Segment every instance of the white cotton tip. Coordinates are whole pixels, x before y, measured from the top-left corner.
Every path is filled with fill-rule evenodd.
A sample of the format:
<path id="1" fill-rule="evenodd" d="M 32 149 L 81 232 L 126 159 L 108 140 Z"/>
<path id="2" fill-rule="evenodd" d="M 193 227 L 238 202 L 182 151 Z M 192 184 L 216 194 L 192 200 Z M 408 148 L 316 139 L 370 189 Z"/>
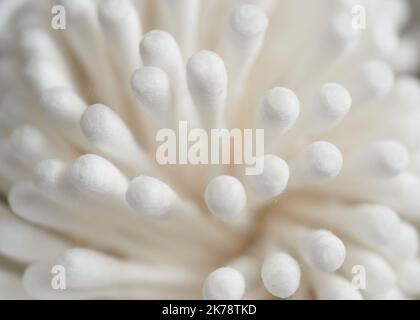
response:
<path id="1" fill-rule="evenodd" d="M 165 183 L 155 178 L 147 176 L 139 176 L 132 180 L 129 185 L 126 194 L 126 201 L 132 209 L 141 215 L 152 218 L 158 218 L 166 215 L 172 212 L 177 201 L 177 196 L 173 190 Z"/>
<path id="2" fill-rule="evenodd" d="M 64 70 L 62 69 L 52 61 L 46 60 L 48 59 L 32 58 L 24 67 L 23 72 L 25 81 L 28 86 L 33 90 L 38 93 L 40 93 L 51 88 L 59 86 L 68 87 L 72 89 L 73 85 Z"/>
<path id="3" fill-rule="evenodd" d="M 311 122 L 310 126 L 314 128 L 314 130 L 320 130 L 329 128 L 339 123 L 347 114 L 351 108 L 352 100 L 350 95 L 346 88 L 336 83 L 328 83 L 321 86 L 317 91 L 311 115 Z"/>
<path id="4" fill-rule="evenodd" d="M 342 241 L 336 236 L 330 232 L 325 230 L 317 230 L 315 231 L 310 231 L 304 238 L 300 248 L 302 256 L 309 265 L 317 270 L 327 272 L 332 272 L 338 269 L 344 261 L 346 254 L 346 250 Z"/>
<path id="5" fill-rule="evenodd" d="M 407 149 L 400 143 L 396 141 L 388 140 L 373 143 L 367 147 L 360 160 L 362 163 L 360 169 L 367 175 L 379 178 L 387 178 L 396 176 L 408 168 L 410 157 Z"/>
<path id="6" fill-rule="evenodd" d="M 318 300 L 363 300 L 361 293 L 353 287 L 352 283 L 342 277 L 335 274 L 325 273 L 321 275 L 319 274 L 317 275 L 318 279 L 316 280 L 317 284 L 315 286 L 314 291 L 315 295 Z"/>
<path id="7" fill-rule="evenodd" d="M 71 89 L 63 87 L 54 87 L 43 92 L 41 98 L 40 103 L 42 111 L 47 118 L 56 126 L 65 130 L 71 133 L 78 132 L 79 130 L 79 122 L 81 117 L 87 106 L 85 102 Z"/>
<path id="8" fill-rule="evenodd" d="M 84 135 L 90 144 L 106 155 L 125 164 L 136 165 L 144 168 L 139 153 L 140 150 L 130 130 L 122 119 L 113 110 L 106 106 L 101 104 L 95 104 L 85 110 L 80 121 L 80 126 Z"/>
<path id="9" fill-rule="evenodd" d="M 238 38 L 236 45 L 239 46 L 245 46 L 247 43 L 246 38 L 254 38 L 264 33 L 268 25 L 268 21 L 267 17 L 264 12 L 256 6 L 252 5 L 242 5 L 233 11 L 229 21 L 230 27 L 235 34 Z"/>
<path id="10" fill-rule="evenodd" d="M 399 285 L 403 291 L 409 295 L 417 296 L 420 295 L 420 260 L 417 258 L 405 261 L 400 261 L 393 265 L 396 270 L 398 279 Z"/>
<path id="11" fill-rule="evenodd" d="M 349 212 L 348 218 L 356 222 L 350 230 L 351 233 L 355 238 L 364 243 L 376 247 L 381 246 L 393 242 L 400 229 L 400 219 L 398 214 L 393 210 L 385 206 L 379 205 L 359 205 L 351 212 Z"/>
<path id="12" fill-rule="evenodd" d="M 60 155 L 51 143 L 49 139 L 41 130 L 36 127 L 28 125 L 24 125 L 14 129 L 10 137 L 10 145 L 17 158 L 24 164 L 30 168 L 34 166 L 40 161 L 44 159 L 53 158 Z"/>
<path id="13" fill-rule="evenodd" d="M 95 251 L 79 248 L 74 248 L 65 251 L 54 260 L 53 265 L 63 266 L 65 268 L 66 276 L 66 285 L 71 288 L 89 288 L 114 284 L 115 274 L 118 273 L 118 268 L 120 265 L 116 259 L 110 257 Z M 125 271 L 122 267 L 120 271 L 123 274 Z"/>
<path id="14" fill-rule="evenodd" d="M 154 66 L 160 68 L 166 72 L 171 76 L 176 76 L 179 71 L 180 73 L 179 67 L 182 62 L 182 57 L 177 42 L 171 34 L 165 31 L 159 30 L 151 30 L 144 35 L 140 43 L 140 55 L 145 66 Z"/>
<path id="15" fill-rule="evenodd" d="M 162 119 L 166 120 L 171 114 L 171 85 L 167 74 L 162 70 L 156 67 L 141 67 L 135 71 L 131 79 L 131 86 L 134 93 L 141 105 L 158 119 Z"/>
<path id="16" fill-rule="evenodd" d="M 352 22 L 349 15 L 341 13 L 341 14 L 332 15 L 332 18 L 328 27 L 326 31 L 328 38 L 327 46 L 334 47 L 334 52 L 338 53 L 342 53 L 346 50 L 350 48 L 356 43 L 359 38 L 359 33 L 353 28 L 349 26 Z"/>
<path id="17" fill-rule="evenodd" d="M 0 252 L 5 255 L 21 262 L 28 263 L 40 260 L 47 260 L 52 258 L 64 250 L 67 246 L 65 242 L 55 237 L 46 231 L 26 223 L 14 217 L 0 218 Z"/>
<path id="18" fill-rule="evenodd" d="M 363 72 L 365 77 L 365 83 L 371 91 L 375 93 L 375 96 L 379 96 L 383 95 L 389 91 L 392 87 L 394 83 L 394 75 L 392 70 L 390 66 L 380 61 L 372 61 L 365 64 L 363 68 Z"/>
<path id="19" fill-rule="evenodd" d="M 70 177 L 73 184 L 80 192 L 87 196 L 102 202 L 120 202 L 124 199 L 124 195 L 128 184 L 127 178 L 109 161 L 99 156 L 92 154 L 87 154 L 79 157 L 70 167 Z"/>
<path id="20" fill-rule="evenodd" d="M 283 253 L 276 253 L 271 255 L 270 255 L 265 259 L 261 269 L 261 275 L 264 286 L 270 293 L 279 298 L 286 298 L 292 296 L 298 288 L 300 283 L 301 272 L 298 264 L 294 258 L 287 254 Z"/>
<path id="21" fill-rule="evenodd" d="M 416 78 L 412 76 L 404 76 L 397 79 L 394 88 L 394 95 L 395 95 L 392 107 L 397 113 L 400 109 L 403 114 L 411 115 L 420 112 L 420 81 Z"/>
<path id="22" fill-rule="evenodd" d="M 47 159 L 38 163 L 34 169 L 33 174 L 33 183 L 44 196 L 56 202 L 74 207 L 81 202 L 80 194 L 70 181 L 68 166 L 65 162 L 59 160 Z"/>
<path id="23" fill-rule="evenodd" d="M 208 209 L 215 215 L 220 218 L 225 219 L 233 218 L 239 215 L 244 209 L 246 205 L 246 192 L 241 182 L 237 179 L 231 176 L 225 176 L 219 176 L 211 180 L 207 185 L 204 196 Z"/>
<path id="24" fill-rule="evenodd" d="M 372 60 L 364 63 L 356 76 L 349 85 L 350 91 L 355 101 L 355 106 L 382 96 L 386 94 L 391 89 L 394 84 L 394 74 L 390 66 L 379 60 Z"/>
<path id="25" fill-rule="evenodd" d="M 342 168 L 343 162 L 343 158 L 339 149 L 334 145 L 328 142 L 322 141 L 317 141 L 305 147 L 305 148 L 291 168 L 291 182 L 296 185 L 321 182 L 338 176 Z"/>
<path id="26" fill-rule="evenodd" d="M 207 115 L 220 110 L 223 106 L 227 91 L 227 76 L 224 63 L 220 56 L 213 52 L 203 50 L 192 55 L 187 62 L 187 80 L 188 86 L 191 96 L 198 111 Z"/>
<path id="27" fill-rule="evenodd" d="M 353 247 L 348 248 L 346 259 L 341 270 L 342 270 L 348 279 L 352 279 L 355 274 L 355 266 L 362 266 L 365 272 L 366 282 L 365 293 L 370 296 L 374 296 L 386 293 L 396 286 L 396 277 L 392 268 L 383 257 L 373 252 Z"/>
<path id="28" fill-rule="evenodd" d="M 258 167 L 258 162 L 262 161 L 262 166 L 263 170 L 261 174 L 255 175 L 248 175 L 247 178 L 249 184 L 254 192 L 259 196 L 265 198 L 272 198 L 277 196 L 284 191 L 288 183 L 289 175 L 289 168 L 286 162 L 282 159 L 274 155 L 265 155 L 256 159 Z"/>
<path id="29" fill-rule="evenodd" d="M 210 273 L 207 277 L 204 283 L 203 288 L 203 293 L 204 299 L 211 300 L 237 300 L 242 299 L 245 291 L 245 280 L 242 274 L 235 269 L 230 267 L 221 267 Z"/>
<path id="30" fill-rule="evenodd" d="M 257 112 L 258 112 L 257 117 L 258 125 L 275 133 L 283 133 L 289 130 L 295 124 L 300 112 L 300 103 L 294 92 L 289 89 L 281 87 L 276 87 L 269 90 L 266 94 Z"/>
<path id="31" fill-rule="evenodd" d="M 103 147 L 109 145 L 111 141 L 120 135 L 126 136 L 128 130 L 125 124 L 117 114 L 108 107 L 102 104 L 94 104 L 86 109 L 80 120 L 80 125 L 85 136 L 93 145 Z"/>
<path id="32" fill-rule="evenodd" d="M 406 260 L 413 259 L 418 256 L 419 250 L 419 235 L 416 227 L 411 224 L 404 221 L 401 221 L 398 232 L 393 236 L 392 241 L 389 241 L 386 245 L 381 247 L 380 249 L 386 256 L 400 260 Z"/>

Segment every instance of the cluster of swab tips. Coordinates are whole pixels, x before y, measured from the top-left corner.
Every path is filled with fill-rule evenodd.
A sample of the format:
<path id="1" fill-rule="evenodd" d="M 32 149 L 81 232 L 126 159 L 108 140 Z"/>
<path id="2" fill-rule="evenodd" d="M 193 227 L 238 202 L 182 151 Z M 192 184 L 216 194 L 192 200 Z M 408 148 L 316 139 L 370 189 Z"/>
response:
<path id="1" fill-rule="evenodd" d="M 74 299 L 112 298 L 299 299 L 402 299 L 420 297 L 420 260 L 418 250 L 420 219 L 420 203 L 417 194 L 420 189 L 420 82 L 412 74 L 419 65 L 419 43 L 403 28 L 408 20 L 408 2 L 396 0 L 360 1 L 369 21 L 366 30 L 354 27 L 353 0 L 293 1 L 248 0 L 137 0 L 61 0 L 40 2 L 21 0 L 0 4 L 6 32 L 0 32 L 0 188 L 8 204 L 0 206 L 0 298 Z M 230 155 L 230 163 L 190 163 L 191 141 L 182 140 L 181 122 L 196 132 L 194 148 L 211 153 L 212 141 L 202 139 L 218 128 L 233 135 L 219 146 Z M 264 131 L 264 152 L 255 156 L 255 167 L 262 170 L 250 175 L 248 166 L 236 160 L 237 136 L 247 129 Z M 54 30 L 50 23 L 52 4 L 66 8 L 65 30 Z M 164 141 L 177 145 L 175 163 L 162 164 L 157 158 Z M 169 131 L 174 132 L 174 141 L 165 140 Z M 224 24 L 215 23 L 215 14 Z M 59 279 L 63 269 L 65 281 Z"/>

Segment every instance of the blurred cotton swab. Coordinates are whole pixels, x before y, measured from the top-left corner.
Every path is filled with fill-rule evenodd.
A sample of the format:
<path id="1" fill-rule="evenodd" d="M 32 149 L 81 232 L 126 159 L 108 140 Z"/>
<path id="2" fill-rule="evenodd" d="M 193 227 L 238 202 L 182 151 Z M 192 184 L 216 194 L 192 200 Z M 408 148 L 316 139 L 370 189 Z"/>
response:
<path id="1" fill-rule="evenodd" d="M 265 31 L 268 25 L 268 20 L 264 12 L 254 5 L 245 4 L 235 9 L 229 19 L 225 34 L 224 45 L 224 52 L 223 57 L 226 62 L 229 77 L 230 97 L 234 102 L 242 90 L 246 77 L 258 54 L 264 39 Z"/>

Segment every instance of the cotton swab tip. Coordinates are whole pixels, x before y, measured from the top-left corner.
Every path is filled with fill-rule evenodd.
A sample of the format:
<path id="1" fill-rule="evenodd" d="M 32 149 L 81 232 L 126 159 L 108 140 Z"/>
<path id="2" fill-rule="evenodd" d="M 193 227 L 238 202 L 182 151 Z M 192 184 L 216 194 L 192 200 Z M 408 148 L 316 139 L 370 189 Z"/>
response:
<path id="1" fill-rule="evenodd" d="M 151 218 L 158 218 L 169 214 L 173 208 L 177 198 L 173 190 L 166 184 L 155 178 L 147 176 L 139 176 L 132 180 L 130 183 L 126 193 L 126 201 L 133 210 L 142 215 Z"/>
<path id="2" fill-rule="evenodd" d="M 196 107 L 200 110 L 208 112 L 214 111 L 215 108 L 219 108 L 226 96 L 227 88 L 227 75 L 224 63 L 220 56 L 213 52 L 204 50 L 191 55 L 187 63 L 187 77 L 188 87 Z"/>
<path id="3" fill-rule="evenodd" d="M 267 257 L 264 261 L 261 271 L 261 275 L 265 288 L 273 295 L 280 298 L 285 298 L 289 297 L 295 293 L 299 286 L 301 274 L 300 268 L 297 262 L 290 255 L 283 253 L 276 253 Z"/>
<path id="4" fill-rule="evenodd" d="M 268 21 L 267 17 L 263 11 L 256 6 L 252 5 L 243 5 L 234 10 L 234 11 L 230 18 L 230 27 L 240 35 L 244 37 L 253 37 L 258 35 L 264 32 L 268 25 Z"/>
<path id="5" fill-rule="evenodd" d="M 289 168 L 286 162 L 282 159 L 274 155 L 264 155 L 255 161 L 263 161 L 263 170 L 261 174 L 257 175 L 248 175 L 247 178 L 250 185 L 254 192 L 260 196 L 266 198 L 272 198 L 278 195 L 283 192 L 286 187 L 288 183 L 289 175 Z"/>
<path id="6" fill-rule="evenodd" d="M 307 263 L 312 267 L 320 271 L 328 272 L 332 272 L 338 269 L 344 261 L 346 253 L 346 250 L 342 241 L 329 231 L 321 230 L 311 232 L 304 238 L 302 248 L 302 255 Z"/>
<path id="7" fill-rule="evenodd" d="M 87 154 L 79 157 L 70 167 L 70 177 L 72 182 L 79 191 L 100 201 L 111 201 L 115 200 L 120 201 L 123 199 L 128 182 L 126 177 L 109 161 L 99 156 L 92 154 Z"/>
<path id="8" fill-rule="evenodd" d="M 317 93 L 315 104 L 313 112 L 317 119 L 317 121 L 326 122 L 327 125 L 333 125 L 340 121 L 349 111 L 351 106 L 352 100 L 350 95 L 348 91 L 342 86 L 336 83 L 328 83 L 321 86 Z"/>
<path id="9" fill-rule="evenodd" d="M 169 67 L 169 68 L 174 67 L 171 63 L 177 60 L 173 58 L 180 57 L 180 52 L 176 41 L 173 36 L 169 33 L 165 31 L 161 30 L 151 30 L 144 35 L 141 41 L 139 49 L 142 59 L 145 65 L 150 65 L 159 67 L 164 70 Z"/>
<path id="10" fill-rule="evenodd" d="M 281 87 L 276 87 L 269 90 L 266 94 L 258 110 L 258 120 L 263 128 L 267 128 L 280 133 L 283 133 L 290 129 L 295 124 L 300 112 L 300 103 L 294 92 L 289 89 Z"/>
<path id="11" fill-rule="evenodd" d="M 374 60 L 368 62 L 363 66 L 362 71 L 364 81 L 367 88 L 376 96 L 380 96 L 388 92 L 392 87 L 394 83 L 394 74 L 390 66 L 380 61 Z"/>
<path id="12" fill-rule="evenodd" d="M 244 294 L 245 288 L 245 282 L 244 278 L 241 273 L 234 269 L 230 267 L 223 267 L 217 269 L 209 274 L 206 279 L 203 286 L 203 293 L 204 299 L 213 300 L 237 300 L 242 298 Z"/>
<path id="13" fill-rule="evenodd" d="M 231 176 L 218 176 L 210 181 L 205 191 L 205 201 L 209 210 L 215 215 L 223 219 L 229 219 L 237 216 L 244 210 L 246 203 L 246 195 L 245 190 L 241 182 L 237 179 Z"/>
<path id="14" fill-rule="evenodd" d="M 319 182 L 336 177 L 341 171 L 343 163 L 343 158 L 339 149 L 334 145 L 328 142 L 322 141 L 317 141 L 307 146 L 300 155 L 297 160 L 292 169 L 292 176 L 296 183 L 311 183 Z"/>
<path id="15" fill-rule="evenodd" d="M 60 126 L 66 129 L 73 129 L 79 122 L 81 115 L 86 108 L 86 104 L 73 90 L 63 87 L 54 87 L 43 92 L 40 103 L 43 112 L 48 118 L 52 120 Z"/>
<path id="16" fill-rule="evenodd" d="M 147 66 L 149 67 L 141 67 L 135 71 L 131 79 L 131 86 L 135 95 L 143 107 L 153 114 L 161 117 L 169 112 L 171 104 L 171 88 L 169 79 L 167 74 L 162 70 L 160 68 Z"/>

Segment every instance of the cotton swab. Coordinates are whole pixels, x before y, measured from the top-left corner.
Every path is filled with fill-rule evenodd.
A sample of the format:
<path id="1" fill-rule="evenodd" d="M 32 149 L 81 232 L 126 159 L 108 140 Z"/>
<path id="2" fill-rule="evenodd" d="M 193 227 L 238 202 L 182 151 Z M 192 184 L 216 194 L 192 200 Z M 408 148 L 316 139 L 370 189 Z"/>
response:
<path id="1" fill-rule="evenodd" d="M 299 265 L 293 257 L 286 253 L 281 252 L 277 252 L 267 256 L 264 261 L 261 270 L 261 277 L 265 288 L 273 295 L 280 298 L 286 298 L 292 296 L 297 290 L 299 286 L 301 277 L 301 273 Z"/>
<path id="2" fill-rule="evenodd" d="M 22 181 L 30 177 L 30 171 L 23 165 L 18 160 L 13 154 L 13 152 L 10 148 L 9 141 L 0 138 L 0 176 L 7 181 L 7 184 L 13 183 L 15 182 Z"/>
<path id="3" fill-rule="evenodd" d="M 39 229 L 19 220 L 12 216 L 0 219 L 0 251 L 5 255 L 24 263 L 28 263 L 41 260 L 48 260 L 54 257 L 68 247 L 68 243 L 45 230 Z"/>
<path id="4" fill-rule="evenodd" d="M 65 36 L 73 51 L 87 72 L 88 76 L 91 80 L 91 85 L 94 92 L 101 92 L 102 102 L 112 106 L 124 114 L 124 110 L 120 91 L 114 89 L 119 87 L 112 75 L 112 70 L 108 53 L 105 49 L 104 42 L 101 33 L 97 13 L 97 4 L 95 3 L 77 0 L 59 0 L 58 4 L 63 5 L 66 9 L 66 16 L 67 26 Z M 101 70 L 103 77 L 96 77 L 97 70 Z"/>
<path id="5" fill-rule="evenodd" d="M 305 147 L 296 159 L 289 163 L 290 171 L 290 182 L 291 186 L 296 188 L 303 185 L 314 184 L 335 178 L 340 173 L 343 163 L 342 155 L 339 149 L 331 143 L 323 141 L 317 141 Z"/>
<path id="6" fill-rule="evenodd" d="M 174 97 L 174 118 L 180 120 L 187 120 L 193 123 L 197 121 L 196 117 L 194 113 L 187 88 L 185 67 L 181 52 L 175 39 L 170 33 L 162 30 L 151 30 L 144 35 L 140 43 L 140 55 L 145 66 L 150 66 L 160 68 L 167 74 L 170 79 L 171 86 Z"/>
<path id="7" fill-rule="evenodd" d="M 39 262 L 30 265 L 25 271 L 23 275 L 23 285 L 26 291 L 32 295 L 38 296 L 43 299 L 100 299 L 109 299 L 113 298 L 128 299 L 133 299 L 137 297 L 141 297 L 145 299 L 156 299 L 160 296 L 167 296 L 168 299 L 179 291 L 182 291 L 181 296 L 187 299 L 193 297 L 193 293 L 186 287 L 172 286 L 155 287 L 151 285 L 146 285 L 136 284 L 132 286 L 119 286 L 99 287 L 84 289 L 71 288 L 66 286 L 66 290 L 53 289 L 51 285 L 52 281 L 52 277 L 51 270 L 55 270 L 51 263 Z"/>
<path id="8" fill-rule="evenodd" d="M 345 185 L 340 185 L 333 183 L 325 188 L 328 193 L 333 186 L 335 192 L 344 196 L 352 198 L 356 196 L 366 201 L 380 202 L 398 211 L 402 216 L 411 220 L 418 221 L 419 219 L 419 204 L 417 200 L 416 190 L 420 189 L 420 181 L 419 177 L 408 172 L 404 172 L 394 178 L 379 182 L 377 181 L 369 182 L 364 180 L 365 186 L 369 186 L 369 189 L 363 191 L 354 187 L 356 185 L 361 182 L 359 180 L 348 177 L 347 180 L 353 182 Z"/>
<path id="9" fill-rule="evenodd" d="M 87 199 L 84 199 L 83 195 L 80 192 L 71 182 L 70 177 L 69 165 L 62 161 L 52 159 L 48 159 L 39 162 L 34 169 L 33 176 L 33 182 L 40 192 L 48 198 L 58 203 L 67 205 L 68 206 L 76 208 L 86 203 Z"/>
<path id="10" fill-rule="evenodd" d="M 66 137 L 79 146 L 86 147 L 86 142 L 80 129 L 80 120 L 83 113 L 87 107 L 87 105 L 76 92 L 68 88 L 62 87 L 54 87 L 43 92 L 40 101 L 41 109 L 45 117 L 51 121 L 59 130 L 63 132 Z"/>
<path id="11" fill-rule="evenodd" d="M 145 66 L 153 66 L 164 70 L 172 80 L 172 85 L 177 85 L 177 81 L 182 79 L 184 65 L 181 53 L 177 42 L 171 34 L 162 30 L 152 30 L 146 33 L 145 33 L 140 42 L 139 50 L 141 58 Z"/>
<path id="12" fill-rule="evenodd" d="M 389 140 L 382 141 L 377 141 L 369 144 L 363 147 L 363 150 L 359 150 L 357 155 L 353 157 L 349 156 L 346 160 L 346 164 L 344 170 L 343 170 L 345 174 L 359 175 L 365 177 L 370 177 L 380 179 L 384 179 L 394 177 L 406 170 L 409 164 L 409 154 L 406 148 L 400 142 Z"/>
<path id="13" fill-rule="evenodd" d="M 223 127 L 224 106 L 227 92 L 227 76 L 224 62 L 216 53 L 208 51 L 199 51 L 190 57 L 187 63 L 187 80 L 188 88 L 197 111 L 200 117 L 203 127 L 207 129 Z"/>
<path id="14" fill-rule="evenodd" d="M 302 122 L 299 126 L 299 134 L 302 134 L 301 128 L 303 132 L 316 133 L 327 130 L 337 125 L 349 112 L 352 104 L 352 98 L 346 88 L 337 83 L 326 83 L 319 87 L 316 92 L 312 101 L 311 99 L 302 114 Z"/>
<path id="15" fill-rule="evenodd" d="M 329 273 L 324 273 L 312 270 L 309 270 L 308 273 L 310 277 L 315 295 L 318 300 L 363 300 L 361 293 L 356 289 L 355 289 L 351 283 L 342 277 L 335 274 Z"/>
<path id="16" fill-rule="evenodd" d="M 380 294 L 386 294 L 396 286 L 396 276 L 391 266 L 381 256 L 369 251 L 358 248 L 350 245 L 347 249 L 347 253 L 345 261 L 340 271 L 345 275 L 347 279 L 351 279 L 355 276 L 354 271 L 354 266 L 360 266 L 364 267 L 366 283 L 366 287 L 362 288 L 365 295 L 369 297 L 374 297 Z"/>
<path id="17" fill-rule="evenodd" d="M 318 41 L 313 44 L 315 47 L 314 49 L 304 53 L 302 61 L 298 61 L 297 68 L 296 67 L 286 81 L 293 87 L 309 87 L 312 83 L 316 83 L 331 67 L 346 56 L 354 49 L 359 39 L 359 35 L 357 31 L 350 26 L 352 22 L 350 15 L 343 11 L 329 17 Z M 307 77 L 308 74 L 316 76 Z"/>
<path id="18" fill-rule="evenodd" d="M 127 82 L 133 70 L 139 66 L 140 62 L 137 52 L 138 43 L 142 33 L 140 19 L 132 2 L 128 0 L 100 0 L 98 7 L 98 15 L 99 21 L 103 30 L 106 35 L 105 39 L 112 53 L 112 57 L 122 74 L 122 78 Z"/>
<path id="19" fill-rule="evenodd" d="M 362 64 L 359 68 L 355 70 L 349 79 L 344 81 L 345 86 L 349 91 L 352 97 L 354 106 L 361 106 L 366 103 L 370 102 L 386 94 L 392 87 L 394 83 L 394 75 L 391 68 L 386 64 L 377 60 L 372 60 Z"/>
<path id="20" fill-rule="evenodd" d="M 413 259 L 418 256 L 419 250 L 419 239 L 418 235 L 417 230 L 414 225 L 404 221 L 401 221 L 398 232 L 393 238 L 393 241 L 388 242 L 385 246 L 378 247 L 380 253 L 388 258 L 392 260 L 394 259 L 399 261 L 404 260 L 408 260 Z"/>
<path id="21" fill-rule="evenodd" d="M 394 241 L 399 232 L 400 224 L 399 216 L 396 212 L 385 206 L 372 204 L 350 205 L 340 205 L 332 203 L 328 204 L 322 204 L 315 202 L 306 203 L 302 202 L 288 206 L 284 209 L 292 212 L 294 216 L 298 217 L 302 220 L 317 224 L 322 225 L 344 234 L 369 247 L 379 248 Z"/>
<path id="22" fill-rule="evenodd" d="M 159 127 L 164 127 L 168 125 L 172 119 L 173 110 L 172 109 L 172 101 L 171 85 L 167 74 L 163 70 L 156 67 L 141 67 L 135 71 L 131 79 L 131 86 L 136 97 L 139 101 L 142 107 L 153 116 L 156 122 Z"/>
<path id="23" fill-rule="evenodd" d="M 203 285 L 203 293 L 204 299 L 211 300 L 237 300 L 242 299 L 245 291 L 245 281 L 243 275 L 235 269 L 230 267 L 222 267 L 217 269 L 212 272 L 207 276 Z"/>
<path id="24" fill-rule="evenodd" d="M 403 261 L 399 263 L 394 263 L 393 266 L 396 271 L 398 282 L 402 290 L 409 295 L 418 296 L 420 293 L 420 260 L 417 258 L 409 260 Z"/>
<path id="25" fill-rule="evenodd" d="M 272 141 L 276 139 L 279 135 L 283 134 L 292 128 L 296 121 L 300 113 L 300 104 L 299 100 L 293 91 L 287 88 L 281 87 L 274 87 L 267 92 L 264 97 L 262 102 L 257 110 L 256 122 L 256 126 L 265 130 L 265 135 Z"/>
<path id="26" fill-rule="evenodd" d="M 417 78 L 410 76 L 401 76 L 396 79 L 391 98 L 390 108 L 395 109 L 402 113 L 410 116 L 415 114 L 420 111 L 420 82 Z"/>
<path id="27" fill-rule="evenodd" d="M 79 248 L 74 248 L 66 251 L 55 259 L 53 263 L 64 267 L 66 271 L 66 283 L 71 288 L 88 288 L 103 287 L 115 285 L 139 283 L 144 284 L 160 283 L 168 285 L 173 284 L 184 285 L 188 282 L 194 279 L 195 276 L 180 269 L 162 266 L 158 268 L 154 266 L 143 265 L 130 262 L 126 262 L 101 253 L 96 251 Z"/>
<path id="28" fill-rule="evenodd" d="M 40 27 L 34 28 L 26 28 L 20 31 L 19 42 L 18 40 L 19 51 L 20 55 L 26 60 L 29 60 L 33 58 L 45 59 L 52 62 L 59 70 L 63 70 L 64 73 L 69 73 L 68 66 L 66 63 L 65 58 L 60 51 L 60 49 L 56 42 L 53 39 L 50 33 Z"/>
<path id="29" fill-rule="evenodd" d="M 256 6 L 245 4 L 235 9 L 230 17 L 226 28 L 223 51 L 223 57 L 226 62 L 229 77 L 230 99 L 235 100 L 242 90 L 243 84 L 249 71 L 258 55 L 263 42 L 266 29 L 268 25 L 268 20 L 264 12 Z"/>
<path id="30" fill-rule="evenodd" d="M 8 200 L 10 204 L 12 211 L 22 218 L 34 224 L 43 226 L 85 239 L 89 239 L 95 243 L 98 243 L 93 234 L 92 225 L 84 224 L 84 220 L 78 221 L 76 217 L 67 210 L 59 205 L 44 197 L 35 188 L 31 182 L 20 182 L 22 183 L 15 184 L 9 193 Z"/>
<path id="31" fill-rule="evenodd" d="M 60 86 L 71 88 L 74 88 L 74 85 L 68 75 L 51 61 L 44 58 L 32 58 L 24 67 L 24 78 L 27 85 L 32 89 L 34 93 L 38 94 L 53 87 Z"/>
<path id="32" fill-rule="evenodd" d="M 209 210 L 216 216 L 222 219 L 231 219 L 236 217 L 242 213 L 245 208 L 247 199 L 244 187 L 239 180 L 231 176 L 219 176 L 211 180 L 207 186 L 204 195 L 205 201 Z"/>
<path id="33" fill-rule="evenodd" d="M 192 203 L 187 200 L 182 198 L 167 184 L 155 178 L 147 176 L 139 176 L 132 180 L 127 189 L 125 197 L 128 205 L 133 211 L 143 217 L 155 219 L 162 218 L 166 219 L 159 221 L 159 226 L 168 232 L 173 232 L 177 233 L 181 230 L 186 230 L 188 236 L 196 233 L 202 236 L 206 234 L 217 238 L 212 240 L 213 243 L 219 241 L 224 242 L 226 237 L 231 237 L 219 228 L 208 219 L 203 219 L 201 210 Z M 196 227 L 192 230 L 187 226 L 194 223 Z M 172 222 L 169 226 L 165 226 L 165 220 Z"/>
<path id="34" fill-rule="evenodd" d="M 201 0 L 158 0 L 158 5 L 160 5 L 161 11 L 169 30 L 171 30 L 179 43 L 185 57 L 188 57 L 194 49 L 196 45 L 196 37 L 198 25 Z"/>
<path id="35" fill-rule="evenodd" d="M 25 165 L 29 168 L 33 168 L 40 160 L 51 158 L 60 158 L 64 160 L 68 160 L 74 157 L 74 153 L 66 146 L 63 148 L 57 147 L 49 137 L 36 127 L 27 125 L 16 128 L 12 133 L 10 139 L 10 145 L 15 156 Z"/>
<path id="36" fill-rule="evenodd" d="M 306 227 L 284 219 L 279 219 L 274 222 L 278 231 L 276 238 L 281 239 L 283 243 L 293 250 L 297 252 L 303 261 L 304 260 L 311 268 L 325 272 L 331 272 L 337 270 L 342 264 L 346 255 L 346 251 L 343 242 L 331 232 L 324 230 L 313 230 Z"/>
<path id="37" fill-rule="evenodd" d="M 101 104 L 96 104 L 87 108 L 84 112 L 80 120 L 80 126 L 84 135 L 91 145 L 100 151 L 105 155 L 126 166 L 133 170 L 149 171 L 151 167 L 151 160 L 145 155 L 143 150 L 139 146 L 130 130 L 122 119 L 116 113 L 106 106 Z"/>
<path id="38" fill-rule="evenodd" d="M 140 176 L 131 181 L 126 192 L 126 200 L 130 207 L 140 214 L 146 216 L 146 217 L 157 218 L 173 213 L 175 204 L 178 201 L 177 196 L 173 190 L 166 184 L 154 178 L 147 176 Z"/>
<path id="39" fill-rule="evenodd" d="M 111 204 L 119 206 L 125 205 L 125 192 L 129 182 L 122 172 L 109 161 L 99 156 L 92 154 L 87 154 L 79 157 L 70 167 L 70 177 L 73 184 L 80 192 L 90 198 L 105 204 Z"/>
<path id="40" fill-rule="evenodd" d="M 261 166 L 263 170 L 261 174 L 253 175 L 249 175 L 246 177 L 249 185 L 253 191 L 259 198 L 264 199 L 268 199 L 273 198 L 277 196 L 283 192 L 287 186 L 289 178 L 289 168 L 286 162 L 282 159 L 274 155 L 265 155 L 258 158 L 257 157 L 256 164 L 257 167 Z"/>

